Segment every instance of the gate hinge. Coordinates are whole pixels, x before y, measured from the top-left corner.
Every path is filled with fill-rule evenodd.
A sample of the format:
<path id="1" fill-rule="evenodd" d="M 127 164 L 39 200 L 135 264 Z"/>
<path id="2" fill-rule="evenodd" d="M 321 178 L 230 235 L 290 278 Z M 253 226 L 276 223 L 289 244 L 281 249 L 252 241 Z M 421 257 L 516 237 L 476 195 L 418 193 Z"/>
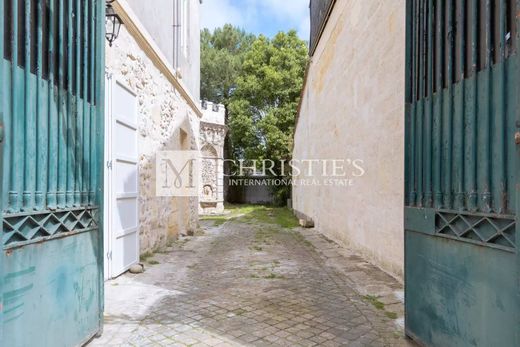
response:
<path id="1" fill-rule="evenodd" d="M 3 143 L 4 139 L 4 128 L 3 124 L 0 123 L 0 143 Z"/>
<path id="2" fill-rule="evenodd" d="M 106 165 L 108 169 L 112 169 L 112 160 L 110 160 L 106 162 Z"/>
<path id="3" fill-rule="evenodd" d="M 107 253 L 107 258 L 108 260 L 112 260 L 112 251 L 108 252 Z"/>

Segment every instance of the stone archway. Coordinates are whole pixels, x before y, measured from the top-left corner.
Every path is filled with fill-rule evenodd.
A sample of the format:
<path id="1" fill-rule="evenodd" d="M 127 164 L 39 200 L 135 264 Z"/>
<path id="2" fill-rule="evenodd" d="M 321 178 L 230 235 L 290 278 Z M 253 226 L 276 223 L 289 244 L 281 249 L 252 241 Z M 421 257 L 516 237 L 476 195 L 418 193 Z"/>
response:
<path id="1" fill-rule="evenodd" d="M 198 227 L 198 196 L 175 196 L 170 198 L 170 209 L 162 215 L 168 216 L 168 230 L 170 239 L 174 239 L 181 235 L 192 235 Z M 176 123 L 175 126 L 171 131 L 172 134 L 166 150 L 181 151 L 195 151 L 199 152 L 200 148 L 196 134 L 198 133 L 198 124 L 199 118 L 188 109 L 182 108 L 177 111 Z"/>
<path id="2" fill-rule="evenodd" d="M 218 201 L 218 154 L 215 148 L 210 144 L 205 144 L 201 150 L 201 188 L 200 203 L 203 208 L 208 208 L 212 207 L 215 208 Z"/>

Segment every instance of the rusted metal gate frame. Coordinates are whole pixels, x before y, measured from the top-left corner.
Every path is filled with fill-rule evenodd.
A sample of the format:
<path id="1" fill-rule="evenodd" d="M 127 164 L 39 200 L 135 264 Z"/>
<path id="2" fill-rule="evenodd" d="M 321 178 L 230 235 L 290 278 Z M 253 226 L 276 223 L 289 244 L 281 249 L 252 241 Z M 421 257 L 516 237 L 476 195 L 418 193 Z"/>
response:
<path id="1" fill-rule="evenodd" d="M 11 17 L 5 16 L 0 24 L 0 115 L 1 129 L 0 156 L 1 198 L 2 204 L 0 229 L 3 250 L 0 259 L 0 345 L 12 346 L 23 345 L 45 345 L 46 341 L 60 341 L 60 344 L 80 345 L 101 331 L 103 319 L 103 233 L 102 229 L 103 193 L 104 61 L 105 0 L 10 0 Z M 38 271 L 32 268 L 17 273 L 9 272 L 13 257 L 23 256 L 26 260 L 32 256 L 38 256 L 49 247 L 64 253 L 64 261 L 81 261 L 81 252 L 73 259 L 65 259 L 66 250 L 60 250 L 60 245 L 73 245 L 86 235 L 91 238 L 93 248 L 83 249 L 96 260 L 97 265 L 89 265 L 95 278 L 89 277 L 97 299 L 89 319 L 98 322 L 82 331 L 77 322 L 53 316 L 56 307 L 46 307 L 45 297 L 41 298 L 41 308 L 29 307 L 24 300 L 50 283 L 38 282 Z M 43 311 L 44 318 L 53 319 L 52 330 L 42 331 L 32 327 L 38 336 L 28 333 L 12 335 L 5 331 L 5 325 L 15 319 L 27 320 L 34 319 L 35 313 Z M 53 286 L 58 289 L 62 286 L 79 291 L 86 289 L 63 269 L 64 280 Z M 29 274 L 35 282 L 17 290 L 8 290 L 9 281 Z M 6 51 L 4 25 L 9 20 L 12 24 L 9 58 L 3 58 Z M 45 30 L 43 24 L 53 18 L 52 14 L 57 15 L 56 24 L 49 22 Z M 67 324 L 75 324 L 76 334 L 67 331 Z M 0 0 L 0 13 L 4 14 L 6 1 Z M 49 272 L 59 273 L 59 269 L 42 269 Z M 22 300 L 19 304 L 10 306 L 15 300 Z M 41 257 L 43 265 L 49 259 Z M 70 302 L 71 307 L 80 303 Z M 60 66 L 52 66 L 56 60 Z M 73 64 L 73 55 L 78 61 Z M 85 123 L 78 125 L 78 119 Z"/>
<path id="2" fill-rule="evenodd" d="M 406 325 L 407 334 L 425 345 L 483 345 L 492 340 L 494 346 L 520 346 L 520 234 L 518 221 L 520 157 L 519 146 L 515 144 L 515 133 L 520 130 L 520 66 L 518 50 L 520 19 L 520 1 L 499 0 L 495 2 L 472 0 L 407 0 L 406 108 L 405 225 L 405 253 Z M 483 322 L 477 314 L 479 306 L 487 308 L 480 291 L 493 287 L 496 280 L 496 306 L 506 303 L 513 307 L 503 307 L 489 313 L 489 326 L 476 326 Z M 462 294 L 474 295 L 475 303 L 465 302 Z M 504 311 L 510 320 L 494 321 Z M 488 341 L 479 334 L 479 330 L 489 335 Z M 454 289 L 451 293 L 439 294 L 446 288 Z M 477 276 L 480 283 L 471 283 L 472 276 Z M 445 318 L 450 310 L 454 321 Z M 461 296 L 452 300 L 448 295 Z M 505 283 L 512 288 L 500 288 Z"/>

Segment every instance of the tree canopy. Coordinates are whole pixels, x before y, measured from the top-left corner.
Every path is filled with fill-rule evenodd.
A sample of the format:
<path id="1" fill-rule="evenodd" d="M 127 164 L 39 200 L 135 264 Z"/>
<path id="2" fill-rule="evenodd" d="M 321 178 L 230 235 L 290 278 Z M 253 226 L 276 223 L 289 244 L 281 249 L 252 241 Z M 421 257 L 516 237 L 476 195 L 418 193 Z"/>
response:
<path id="1" fill-rule="evenodd" d="M 294 30 L 287 33 L 280 32 L 272 40 L 261 35 L 255 40 L 245 56 L 241 72 L 238 77 L 233 95 L 229 104 L 229 124 L 232 147 L 234 156 L 243 159 L 269 159 L 277 161 L 283 159 L 290 159 L 297 108 L 303 83 L 304 73 L 307 60 L 307 47 L 305 42 L 299 39 Z"/>
<path id="2" fill-rule="evenodd" d="M 202 99 L 225 104 L 227 123 L 229 129 L 226 156 L 231 159 L 257 160 L 268 159 L 278 163 L 282 160 L 290 161 L 295 124 L 295 119 L 304 77 L 308 54 L 307 43 L 298 38 L 296 31 L 281 32 L 271 39 L 261 35 L 256 37 L 230 25 L 226 25 L 212 33 L 205 28 L 201 33 L 201 51 L 202 55 L 201 90 Z M 281 200 L 287 197 L 288 189 L 281 191 L 276 192 Z M 275 165 L 275 170 L 281 173 L 280 167 Z"/>
<path id="3" fill-rule="evenodd" d="M 236 85 L 237 78 L 240 73 L 245 53 L 248 51 L 252 43 L 256 39 L 254 35 L 245 33 L 245 31 L 237 28 L 227 23 L 224 27 L 218 28 L 211 32 L 207 29 L 201 30 L 201 95 L 202 99 L 214 102 L 227 104 L 232 92 Z"/>

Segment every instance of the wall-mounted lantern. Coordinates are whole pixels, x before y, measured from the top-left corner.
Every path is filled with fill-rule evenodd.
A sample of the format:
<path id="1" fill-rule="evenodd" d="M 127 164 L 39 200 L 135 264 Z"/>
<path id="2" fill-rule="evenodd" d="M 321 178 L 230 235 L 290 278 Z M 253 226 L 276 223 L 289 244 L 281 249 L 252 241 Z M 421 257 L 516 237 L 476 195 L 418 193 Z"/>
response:
<path id="1" fill-rule="evenodd" d="M 122 21 L 118 14 L 115 11 L 111 4 L 116 0 L 106 0 L 106 19 L 105 21 L 106 35 L 105 35 L 110 47 L 112 46 L 112 44 L 118 37 Z"/>

